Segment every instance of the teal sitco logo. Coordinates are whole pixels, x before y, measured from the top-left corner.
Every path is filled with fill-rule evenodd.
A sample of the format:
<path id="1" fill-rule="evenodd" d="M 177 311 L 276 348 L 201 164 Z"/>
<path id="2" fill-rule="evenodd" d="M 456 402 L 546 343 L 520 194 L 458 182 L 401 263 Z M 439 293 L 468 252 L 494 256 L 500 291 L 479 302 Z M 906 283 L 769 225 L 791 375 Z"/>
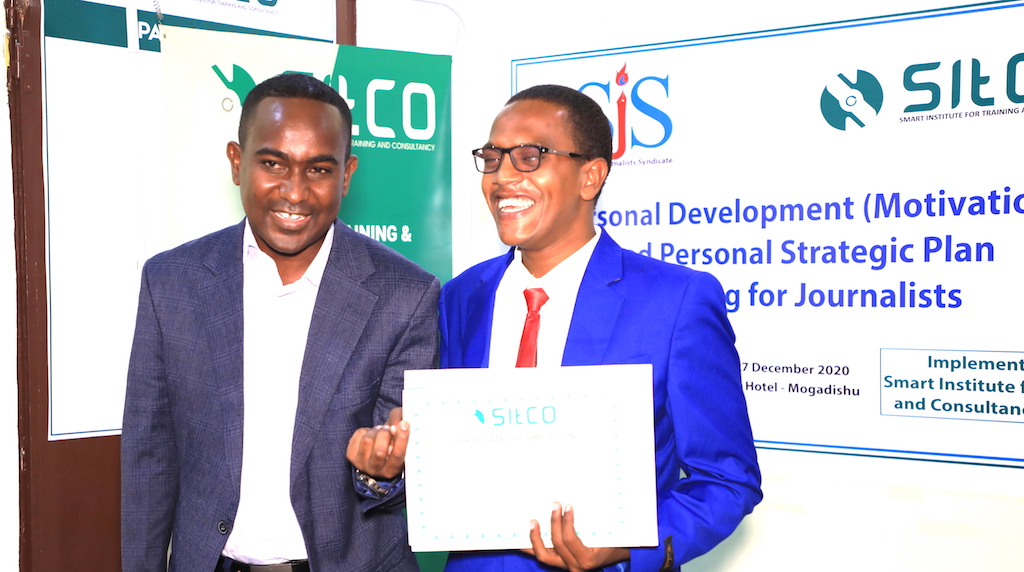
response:
<path id="1" fill-rule="evenodd" d="M 883 94 L 881 85 L 873 75 L 862 70 L 857 70 L 855 81 L 851 82 L 847 76 L 841 73 L 830 80 L 822 92 L 820 102 L 821 113 L 828 124 L 839 130 L 846 130 L 854 125 L 862 128 L 876 118 L 882 106 Z"/>
<path id="2" fill-rule="evenodd" d="M 474 411 L 474 416 L 480 424 L 497 426 L 506 425 L 523 425 L 552 424 L 557 421 L 557 412 L 555 406 L 531 406 L 523 408 L 514 407 L 510 408 L 496 408 L 487 414 L 478 409 Z"/>

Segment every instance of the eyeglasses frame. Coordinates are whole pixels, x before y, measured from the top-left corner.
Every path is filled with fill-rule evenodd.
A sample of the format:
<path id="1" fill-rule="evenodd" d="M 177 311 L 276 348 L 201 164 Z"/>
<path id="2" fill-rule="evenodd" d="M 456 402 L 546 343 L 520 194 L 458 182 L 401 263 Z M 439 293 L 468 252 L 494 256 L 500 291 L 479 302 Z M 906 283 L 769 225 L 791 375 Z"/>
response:
<path id="1" fill-rule="evenodd" d="M 473 156 L 482 158 L 482 152 L 486 149 L 491 149 L 501 151 L 497 164 L 494 170 L 490 171 L 484 171 L 475 159 L 474 162 L 477 170 L 483 174 L 491 174 L 499 170 L 505 154 L 508 154 L 514 168 L 520 172 L 532 172 L 538 170 L 543 161 L 538 161 L 537 165 L 532 169 L 521 169 L 512 157 L 512 151 L 519 148 L 528 147 L 537 149 L 541 154 L 548 154 L 559 155 L 577 159 L 588 159 L 586 155 L 573 152 L 552 149 L 544 146 L 532 144 L 522 144 L 512 147 L 504 148 L 491 145 L 472 150 L 471 152 Z"/>

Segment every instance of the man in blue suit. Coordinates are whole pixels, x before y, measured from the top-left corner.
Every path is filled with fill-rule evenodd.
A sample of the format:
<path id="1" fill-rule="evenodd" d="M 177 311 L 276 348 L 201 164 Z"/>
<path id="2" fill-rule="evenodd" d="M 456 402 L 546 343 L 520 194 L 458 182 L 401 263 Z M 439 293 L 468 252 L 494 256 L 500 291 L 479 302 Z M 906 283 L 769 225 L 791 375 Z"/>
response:
<path id="1" fill-rule="evenodd" d="M 572 507 L 556 504 L 550 516 L 553 549 L 544 548 L 536 520 L 530 532 L 532 550 L 450 554 L 447 571 L 618 570 L 641 572 L 672 569 L 706 552 L 728 536 L 761 499 L 760 476 L 741 384 L 738 358 L 720 284 L 711 275 L 657 261 L 625 250 L 593 223 L 595 205 L 612 163 L 610 125 L 597 104 L 577 91 L 561 86 L 536 86 L 513 96 L 494 121 L 487 144 L 473 153 L 482 176 L 482 190 L 503 242 L 513 247 L 509 253 L 471 268 L 445 285 L 440 300 L 441 366 L 450 368 L 509 367 L 516 365 L 526 311 L 524 288 L 543 288 L 549 300 L 541 307 L 536 359 L 537 365 L 653 364 L 659 547 L 589 548 L 575 534 Z M 536 467 L 540 478 L 561 479 L 557 467 Z"/>
<path id="2" fill-rule="evenodd" d="M 399 405 L 405 369 L 433 368 L 437 358 L 437 279 L 388 248 L 351 230 L 336 217 L 358 160 L 350 153 L 351 113 L 341 96 L 322 82 L 298 73 L 270 79 L 253 89 L 244 102 L 237 143 L 228 143 L 227 154 L 246 216 L 242 222 L 153 257 L 145 266 L 127 388 L 122 439 L 122 558 L 124 571 L 237 572 L 416 570 L 400 508 L 405 498 L 400 468 L 345 460 L 349 439 L 360 427 L 384 423 L 390 410 Z M 201 180 L 193 190 L 196 216 L 202 216 L 204 203 Z"/>

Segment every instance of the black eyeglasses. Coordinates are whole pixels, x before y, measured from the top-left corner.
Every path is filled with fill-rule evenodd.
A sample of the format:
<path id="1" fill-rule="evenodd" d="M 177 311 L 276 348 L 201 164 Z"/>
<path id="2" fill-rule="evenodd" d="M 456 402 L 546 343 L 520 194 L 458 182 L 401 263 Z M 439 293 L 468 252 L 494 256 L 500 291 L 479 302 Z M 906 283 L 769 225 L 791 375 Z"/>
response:
<path id="1" fill-rule="evenodd" d="M 521 172 L 532 172 L 539 168 L 543 153 L 566 156 L 571 158 L 586 159 L 586 155 L 570 152 L 551 149 L 543 146 L 525 144 L 508 148 L 503 148 L 492 146 L 483 147 L 472 151 L 475 161 L 476 168 L 482 173 L 486 174 L 495 172 L 499 169 L 502 157 L 506 153 L 510 156 L 513 167 Z"/>

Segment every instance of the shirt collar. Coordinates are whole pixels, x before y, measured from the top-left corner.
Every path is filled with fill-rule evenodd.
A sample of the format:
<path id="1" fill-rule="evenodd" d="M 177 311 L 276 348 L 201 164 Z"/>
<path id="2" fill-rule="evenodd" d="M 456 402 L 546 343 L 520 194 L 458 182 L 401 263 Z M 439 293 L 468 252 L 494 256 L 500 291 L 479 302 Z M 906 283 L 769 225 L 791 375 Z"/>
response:
<path id="1" fill-rule="evenodd" d="M 595 236 L 575 252 L 557 265 L 541 278 L 534 277 L 522 263 L 522 253 L 518 247 L 514 252 L 514 259 L 506 273 L 513 272 L 513 277 L 517 282 L 521 282 L 526 287 L 538 287 L 547 288 L 551 285 L 569 282 L 579 282 L 582 278 L 597 243 L 602 233 L 601 227 L 595 227 Z"/>
<path id="2" fill-rule="evenodd" d="M 331 248 L 333 244 L 334 226 L 333 223 L 329 228 L 322 244 L 314 259 L 296 284 L 306 281 L 318 288 L 328 261 Z M 259 261 L 273 263 L 276 269 L 276 263 L 265 253 L 259 248 L 249 222 L 246 217 L 243 238 L 243 265 Z"/>

